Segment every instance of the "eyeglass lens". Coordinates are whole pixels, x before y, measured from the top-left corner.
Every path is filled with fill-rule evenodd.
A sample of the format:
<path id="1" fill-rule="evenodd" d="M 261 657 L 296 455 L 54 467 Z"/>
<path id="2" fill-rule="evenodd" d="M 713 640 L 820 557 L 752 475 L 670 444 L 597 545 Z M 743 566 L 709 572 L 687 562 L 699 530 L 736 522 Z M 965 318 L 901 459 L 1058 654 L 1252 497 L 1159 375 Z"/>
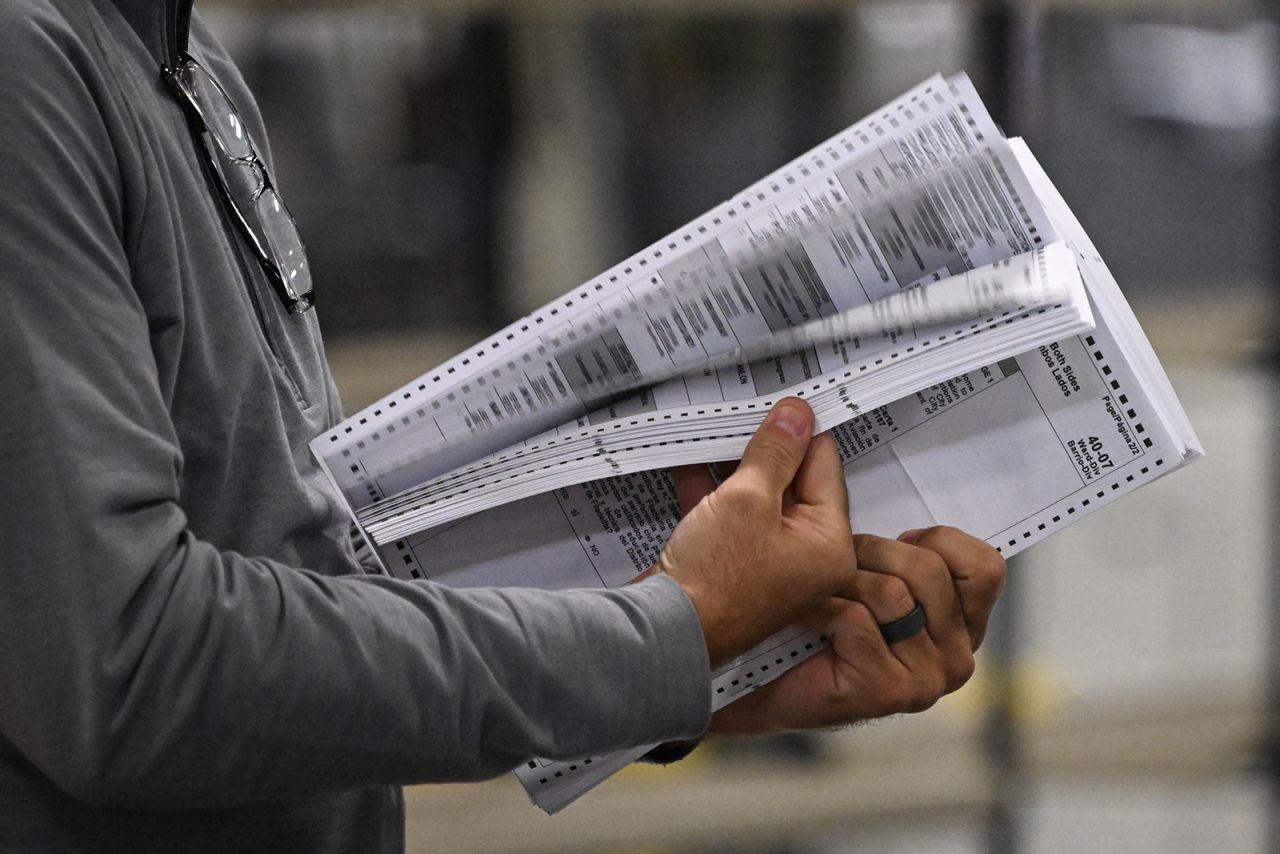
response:
<path id="1" fill-rule="evenodd" d="M 227 95 L 210 75 L 194 62 L 188 62 L 180 68 L 178 77 L 180 85 L 188 94 L 205 121 L 211 135 L 223 154 L 232 160 L 254 157 L 255 152 L 239 114 Z"/>
<path id="2" fill-rule="evenodd" d="M 305 251 L 297 227 L 283 202 L 274 189 L 268 189 L 259 197 L 256 207 L 258 218 L 266 235 L 269 249 L 288 286 L 297 294 L 308 294 L 312 289 L 311 277 Z"/>

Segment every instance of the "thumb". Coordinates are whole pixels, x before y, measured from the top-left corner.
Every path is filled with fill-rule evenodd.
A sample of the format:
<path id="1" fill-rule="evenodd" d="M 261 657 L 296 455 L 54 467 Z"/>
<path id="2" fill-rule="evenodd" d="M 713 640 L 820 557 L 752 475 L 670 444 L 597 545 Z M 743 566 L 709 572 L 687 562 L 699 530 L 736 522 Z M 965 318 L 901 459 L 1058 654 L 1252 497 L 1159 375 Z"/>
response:
<path id="1" fill-rule="evenodd" d="M 849 515 L 848 493 L 844 475 L 843 463 L 836 443 L 830 432 L 825 432 L 812 440 L 793 484 L 794 497 L 801 503 L 831 507 L 837 514 L 847 519 Z"/>
<path id="2" fill-rule="evenodd" d="M 794 478 L 804 459 L 811 439 L 814 426 L 814 415 L 809 405 L 800 398 L 789 397 L 777 402 L 750 441 L 732 479 L 749 482 L 751 486 L 780 499 Z"/>

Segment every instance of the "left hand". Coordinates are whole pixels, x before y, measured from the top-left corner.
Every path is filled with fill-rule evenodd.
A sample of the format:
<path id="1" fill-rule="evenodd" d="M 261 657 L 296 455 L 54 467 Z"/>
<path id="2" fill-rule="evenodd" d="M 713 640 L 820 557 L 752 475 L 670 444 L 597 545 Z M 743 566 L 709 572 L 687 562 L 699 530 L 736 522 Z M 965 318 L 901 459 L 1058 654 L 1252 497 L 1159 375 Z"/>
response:
<path id="1" fill-rule="evenodd" d="M 775 681 L 717 712 L 710 727 L 714 732 L 748 734 L 835 726 L 899 713 L 923 711 L 965 683 L 974 671 L 974 653 L 983 640 L 990 615 L 1004 582 L 1005 563 L 998 553 L 984 542 L 954 528 L 938 527 L 910 532 L 894 540 L 864 534 L 855 536 L 858 559 L 857 593 L 852 600 L 832 599 L 808 621 L 828 635 L 830 646 Z M 927 627 L 918 634 L 889 646 L 878 627 L 909 613 L 919 602 L 927 615 Z"/>

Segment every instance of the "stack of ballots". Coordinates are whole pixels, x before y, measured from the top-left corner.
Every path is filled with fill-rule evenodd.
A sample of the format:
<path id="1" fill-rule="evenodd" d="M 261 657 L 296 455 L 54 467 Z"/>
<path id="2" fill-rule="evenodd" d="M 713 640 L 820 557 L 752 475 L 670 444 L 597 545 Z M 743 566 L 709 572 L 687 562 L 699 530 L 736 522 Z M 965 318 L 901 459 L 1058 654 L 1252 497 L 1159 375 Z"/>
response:
<path id="1" fill-rule="evenodd" d="M 907 528 L 952 524 L 984 538 L 1007 556 L 1203 454 L 1198 440 L 1143 332 L 1095 248 L 1025 144 L 1003 137 L 965 76 L 931 79 L 665 238 L 378 401 L 314 440 L 312 449 L 390 574 L 460 586 L 514 585 L 558 588 L 623 585 L 652 564 L 680 517 L 668 467 L 737 458 L 773 403 L 788 394 L 805 398 L 841 448 L 855 529 L 893 537 Z M 799 627 L 781 633 L 713 674 L 713 709 L 731 702 L 820 650 L 826 639 Z M 516 773 L 535 803 L 553 813 L 650 749 L 566 761 L 531 760 Z"/>

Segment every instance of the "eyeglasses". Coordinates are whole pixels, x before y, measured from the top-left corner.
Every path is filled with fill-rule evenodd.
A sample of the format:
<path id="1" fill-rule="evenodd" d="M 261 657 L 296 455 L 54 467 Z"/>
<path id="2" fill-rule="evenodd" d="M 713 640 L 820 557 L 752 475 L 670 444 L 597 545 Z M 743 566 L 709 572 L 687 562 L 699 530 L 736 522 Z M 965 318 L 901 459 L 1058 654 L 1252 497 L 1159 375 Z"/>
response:
<path id="1" fill-rule="evenodd" d="M 182 103 L 193 129 L 203 142 L 202 147 L 220 193 L 286 308 L 291 314 L 305 312 L 314 305 L 314 289 L 303 243 L 295 221 L 274 186 L 263 162 L 249 137 L 242 118 L 227 93 L 195 59 L 183 54 L 175 67 L 163 66 L 164 79 Z"/>

